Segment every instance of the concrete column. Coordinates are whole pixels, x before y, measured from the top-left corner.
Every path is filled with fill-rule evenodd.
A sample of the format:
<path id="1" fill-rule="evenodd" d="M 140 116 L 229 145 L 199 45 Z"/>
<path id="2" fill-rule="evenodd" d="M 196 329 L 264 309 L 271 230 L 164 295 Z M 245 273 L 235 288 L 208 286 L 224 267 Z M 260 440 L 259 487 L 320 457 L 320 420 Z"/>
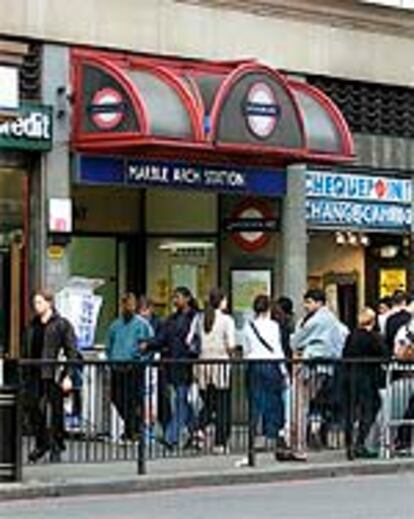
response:
<path id="1" fill-rule="evenodd" d="M 43 55 L 43 68 L 42 81 L 43 103 L 54 107 L 53 133 L 53 149 L 44 156 L 42 167 L 41 189 L 42 197 L 42 213 L 41 217 L 42 225 L 41 247 L 42 253 L 42 265 L 41 269 L 43 286 L 55 291 L 63 285 L 69 276 L 69 269 L 68 252 L 66 247 L 63 257 L 59 259 L 50 259 L 47 254 L 48 236 L 47 232 L 48 226 L 48 199 L 53 198 L 70 198 L 71 190 L 70 160 L 69 149 L 70 127 L 70 108 L 67 95 L 70 87 L 70 55 L 68 47 L 53 45 L 45 45 Z"/>
<path id="2" fill-rule="evenodd" d="M 305 204 L 306 200 L 306 165 L 292 165 L 287 168 L 287 194 L 284 201 L 283 208 L 283 221 L 282 225 L 283 247 L 283 294 L 289 297 L 293 300 L 296 312 L 301 313 L 303 295 L 306 290 L 307 284 L 307 237 L 306 214 Z"/>

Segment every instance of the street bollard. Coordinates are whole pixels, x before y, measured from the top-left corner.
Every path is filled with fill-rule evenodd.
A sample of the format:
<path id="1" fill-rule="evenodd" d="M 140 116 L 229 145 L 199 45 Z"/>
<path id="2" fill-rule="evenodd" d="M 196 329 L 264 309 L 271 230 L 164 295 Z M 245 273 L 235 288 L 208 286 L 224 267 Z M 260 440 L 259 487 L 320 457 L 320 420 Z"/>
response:
<path id="1" fill-rule="evenodd" d="M 16 482 L 21 481 L 22 477 L 21 439 L 19 403 L 17 389 L 5 386 L 0 388 L 0 482 Z"/>

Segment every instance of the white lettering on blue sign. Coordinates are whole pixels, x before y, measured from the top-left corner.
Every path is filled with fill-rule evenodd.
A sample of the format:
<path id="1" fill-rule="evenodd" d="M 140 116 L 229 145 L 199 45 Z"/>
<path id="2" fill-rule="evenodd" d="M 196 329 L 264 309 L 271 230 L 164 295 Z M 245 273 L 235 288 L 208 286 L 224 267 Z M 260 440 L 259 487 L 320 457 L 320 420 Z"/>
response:
<path id="1" fill-rule="evenodd" d="M 306 193 L 308 198 L 333 199 L 388 203 L 411 204 L 411 184 L 410 180 L 383 176 L 374 176 L 317 171 L 308 171 L 306 175 Z"/>
<path id="2" fill-rule="evenodd" d="M 368 203 L 314 199 L 309 198 L 306 202 L 306 215 L 308 223 L 316 225 L 336 226 L 378 229 L 398 229 L 409 228 L 411 215 L 410 207 L 406 205 L 401 205 L 389 203 Z"/>
<path id="3" fill-rule="evenodd" d="M 234 170 L 214 169 L 199 167 L 190 167 L 178 165 L 146 164 L 132 162 L 128 164 L 128 180 L 133 183 L 147 185 L 151 184 L 171 186 L 175 186 L 209 188 L 219 188 L 239 190 L 247 189 L 246 173 Z"/>

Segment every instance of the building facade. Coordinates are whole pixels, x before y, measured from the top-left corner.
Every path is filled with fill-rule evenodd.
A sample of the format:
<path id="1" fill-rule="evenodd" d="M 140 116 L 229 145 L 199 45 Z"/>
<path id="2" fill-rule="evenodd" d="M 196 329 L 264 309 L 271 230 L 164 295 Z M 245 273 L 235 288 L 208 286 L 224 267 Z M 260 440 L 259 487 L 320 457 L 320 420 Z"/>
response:
<path id="1" fill-rule="evenodd" d="M 32 205 L 36 219 L 31 267 L 33 287 L 37 282 L 57 290 L 73 275 L 104 278 L 106 284 L 100 289 L 105 301 L 98 337 L 101 342 L 106 324 L 115 315 L 117 294 L 127 288 L 152 294 L 161 312 L 166 312 L 172 285 L 188 283 L 201 299 L 210 285 L 223 284 L 237 299 L 234 309 L 242 313 L 250 292 L 239 287 L 259 287 L 293 296 L 297 306 L 307 285 L 327 288 L 332 306 L 352 325 L 357 307 L 397 288 L 411 288 L 410 243 L 414 123 L 414 73 L 411 62 L 414 49 L 413 12 L 338 0 L 315 3 L 303 0 L 231 1 L 121 1 L 115 10 L 110 0 L 78 2 L 84 16 L 79 20 L 75 2 L 65 7 L 61 2 L 5 2 L 0 7 L 14 13 L 13 17 L 1 16 L 1 33 L 42 44 L 41 103 L 54 107 L 52 149 L 40 159 L 39 196 Z M 330 98 L 344 115 L 353 135 L 355 156 L 352 162 L 342 161 L 352 155 L 351 148 L 334 150 L 338 157 L 310 155 L 283 157 L 265 153 L 266 141 L 245 131 L 248 112 L 243 121 L 229 118 L 227 139 L 239 144 L 263 144 L 262 148 L 229 151 L 207 138 L 210 148 L 200 144 L 211 129 L 210 113 L 201 113 L 200 106 L 214 101 L 215 87 L 236 68 L 253 62 L 281 72 L 288 83 L 315 87 Z M 100 88 L 92 87 L 100 79 L 91 72 L 85 88 L 76 74 L 82 60 L 108 60 L 127 91 L 131 81 L 139 87 L 127 112 L 142 114 L 125 121 L 116 107 L 124 106 L 111 81 Z M 50 200 L 71 200 L 74 212 L 73 231 L 67 234 L 49 228 Z M 161 142 L 143 144 L 131 134 L 142 132 L 191 141 L 182 154 Z M 306 99 L 299 110 L 313 114 L 305 119 L 306 132 L 318 139 L 320 127 L 313 111 L 319 108 Z M 162 70 L 161 85 L 148 76 L 148 62 Z M 253 112 L 249 117 L 259 129 L 265 119 Z M 152 131 L 142 127 L 148 114 L 155 125 Z M 270 171 L 275 183 L 270 186 L 261 177 Z M 136 63 L 123 79 L 119 75 L 131 62 Z M 117 133 L 120 127 L 125 133 L 106 140 L 102 135 Z M 321 133 L 323 139 L 332 127 L 329 121 Z M 215 178 L 216 190 L 202 183 Z M 201 74 L 210 79 L 196 83 Z M 185 110 L 175 99 L 184 100 Z"/>

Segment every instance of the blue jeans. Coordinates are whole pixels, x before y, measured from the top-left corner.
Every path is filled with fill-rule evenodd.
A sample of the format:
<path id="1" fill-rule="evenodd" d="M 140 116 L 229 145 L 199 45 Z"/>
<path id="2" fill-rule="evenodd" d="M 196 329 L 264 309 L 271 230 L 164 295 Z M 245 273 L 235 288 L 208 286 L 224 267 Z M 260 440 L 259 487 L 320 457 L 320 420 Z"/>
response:
<path id="1" fill-rule="evenodd" d="M 193 417 L 193 412 L 188 400 L 189 392 L 189 386 L 185 384 L 174 386 L 174 395 L 172 401 L 171 409 L 172 417 L 166 428 L 165 439 L 170 445 L 176 445 L 179 441 L 181 432 L 184 427 L 190 429 Z"/>
<path id="2" fill-rule="evenodd" d="M 251 421 L 250 426 L 256 430 L 261 418 L 262 422 L 263 435 L 268 439 L 276 439 L 285 422 L 284 395 L 283 377 L 277 362 L 259 361 L 249 366 L 249 399 L 251 407 Z"/>

